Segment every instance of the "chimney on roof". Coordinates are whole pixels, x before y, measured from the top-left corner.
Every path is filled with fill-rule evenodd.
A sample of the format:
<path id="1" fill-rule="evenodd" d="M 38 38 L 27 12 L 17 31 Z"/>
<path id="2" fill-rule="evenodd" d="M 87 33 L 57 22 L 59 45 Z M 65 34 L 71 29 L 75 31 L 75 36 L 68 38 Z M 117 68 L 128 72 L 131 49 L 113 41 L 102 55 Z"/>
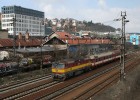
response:
<path id="1" fill-rule="evenodd" d="M 29 40 L 29 35 L 28 31 L 25 35 L 25 39 L 28 40 Z"/>
<path id="2" fill-rule="evenodd" d="M 18 39 L 22 39 L 22 33 L 19 33 L 18 35 Z"/>

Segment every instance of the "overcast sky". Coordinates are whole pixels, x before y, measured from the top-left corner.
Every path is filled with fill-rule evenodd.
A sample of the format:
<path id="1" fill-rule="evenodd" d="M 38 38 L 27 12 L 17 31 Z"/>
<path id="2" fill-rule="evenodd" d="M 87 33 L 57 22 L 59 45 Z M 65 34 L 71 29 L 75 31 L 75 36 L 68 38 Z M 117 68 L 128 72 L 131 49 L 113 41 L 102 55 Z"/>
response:
<path id="1" fill-rule="evenodd" d="M 95 22 L 94 23 L 100 22 L 104 24 L 112 26 L 116 28 L 121 28 L 121 22 L 114 22 L 113 20 L 117 18 L 121 18 L 120 13 L 121 15 L 121 11 L 125 11 L 127 12 L 127 16 L 126 18 L 131 21 L 130 22 L 126 24 L 126 32 L 139 32 L 140 34 L 140 0 L 0 0 L 0 8 L 3 6 L 15 5 L 20 6 L 27 8 L 33 9 L 45 12 L 45 17 L 50 19 L 57 18 L 72 18 L 83 21 L 83 20 Z"/>

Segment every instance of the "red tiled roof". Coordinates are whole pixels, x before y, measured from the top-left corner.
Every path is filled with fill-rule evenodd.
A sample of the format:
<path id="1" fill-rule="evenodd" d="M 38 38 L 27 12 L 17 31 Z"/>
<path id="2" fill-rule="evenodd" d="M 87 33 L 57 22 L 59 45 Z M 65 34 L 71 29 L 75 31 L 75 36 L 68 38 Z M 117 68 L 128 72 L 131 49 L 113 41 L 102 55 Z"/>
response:
<path id="1" fill-rule="evenodd" d="M 41 42 L 39 39 L 31 39 L 27 40 L 21 39 L 17 39 L 16 42 L 16 46 L 20 46 L 18 45 L 23 46 L 40 46 Z M 0 39 L 0 47 L 12 47 L 14 42 L 12 39 Z"/>
<path id="2" fill-rule="evenodd" d="M 0 44 L 2 47 L 7 46 L 12 46 L 13 45 L 13 41 L 10 39 L 0 39 Z"/>
<path id="3" fill-rule="evenodd" d="M 85 38 L 87 39 L 82 38 L 72 39 L 65 39 L 67 38 L 63 39 L 65 38 L 61 39 L 62 40 L 65 42 L 67 41 L 67 43 L 71 45 L 84 44 L 113 44 L 113 42 L 108 39 L 95 39 Z"/>
<path id="4" fill-rule="evenodd" d="M 23 40 L 19 39 L 21 40 L 17 40 L 16 43 L 19 47 L 19 43 L 21 46 L 39 46 L 41 43 L 39 39 L 35 39 Z"/>
<path id="5" fill-rule="evenodd" d="M 90 37 L 80 38 L 72 35 L 66 32 L 56 32 L 51 35 L 56 34 L 59 36 L 56 38 L 60 38 L 59 39 L 64 41 L 64 42 L 69 44 L 72 45 L 85 44 L 113 44 L 113 42 L 108 39 L 100 39 L 102 38 L 96 39 L 98 38 L 91 39 Z"/>

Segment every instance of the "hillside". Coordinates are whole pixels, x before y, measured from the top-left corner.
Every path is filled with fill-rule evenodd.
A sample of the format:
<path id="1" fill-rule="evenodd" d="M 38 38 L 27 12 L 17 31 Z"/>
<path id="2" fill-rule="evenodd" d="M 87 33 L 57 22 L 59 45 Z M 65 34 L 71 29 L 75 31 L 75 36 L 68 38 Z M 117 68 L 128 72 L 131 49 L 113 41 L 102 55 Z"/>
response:
<path id="1" fill-rule="evenodd" d="M 116 29 L 114 27 L 102 24 L 103 23 L 93 23 L 92 21 L 86 22 L 83 21 L 83 24 L 86 26 L 82 28 L 85 28 L 82 30 L 87 30 L 99 32 L 115 32 Z"/>
<path id="2" fill-rule="evenodd" d="M 81 21 L 74 19 L 70 18 L 62 19 L 63 18 L 59 19 L 56 18 L 52 20 L 48 19 L 46 19 L 47 27 L 52 27 L 52 29 L 56 31 L 57 30 L 63 30 L 67 32 L 69 32 L 82 31 L 80 30 L 87 31 L 102 32 L 115 32 L 116 29 L 114 27 L 102 24 L 103 23 L 94 23 L 91 21 L 87 21 L 83 20 L 85 21 Z"/>

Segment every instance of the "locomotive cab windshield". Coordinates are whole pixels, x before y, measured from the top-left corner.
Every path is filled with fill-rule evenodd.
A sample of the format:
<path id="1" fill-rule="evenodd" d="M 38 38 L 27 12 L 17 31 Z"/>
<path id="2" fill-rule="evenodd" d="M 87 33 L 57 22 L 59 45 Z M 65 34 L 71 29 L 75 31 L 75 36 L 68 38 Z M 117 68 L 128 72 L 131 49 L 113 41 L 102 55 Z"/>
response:
<path id="1" fill-rule="evenodd" d="M 52 66 L 52 68 L 58 68 L 59 69 L 60 68 L 61 69 L 65 67 L 65 64 L 61 63 L 53 63 Z"/>
<path id="2" fill-rule="evenodd" d="M 53 63 L 52 66 L 52 75 L 53 79 L 62 79 L 62 81 L 64 77 L 65 78 L 64 70 L 65 66 L 65 64 L 63 63 Z"/>

